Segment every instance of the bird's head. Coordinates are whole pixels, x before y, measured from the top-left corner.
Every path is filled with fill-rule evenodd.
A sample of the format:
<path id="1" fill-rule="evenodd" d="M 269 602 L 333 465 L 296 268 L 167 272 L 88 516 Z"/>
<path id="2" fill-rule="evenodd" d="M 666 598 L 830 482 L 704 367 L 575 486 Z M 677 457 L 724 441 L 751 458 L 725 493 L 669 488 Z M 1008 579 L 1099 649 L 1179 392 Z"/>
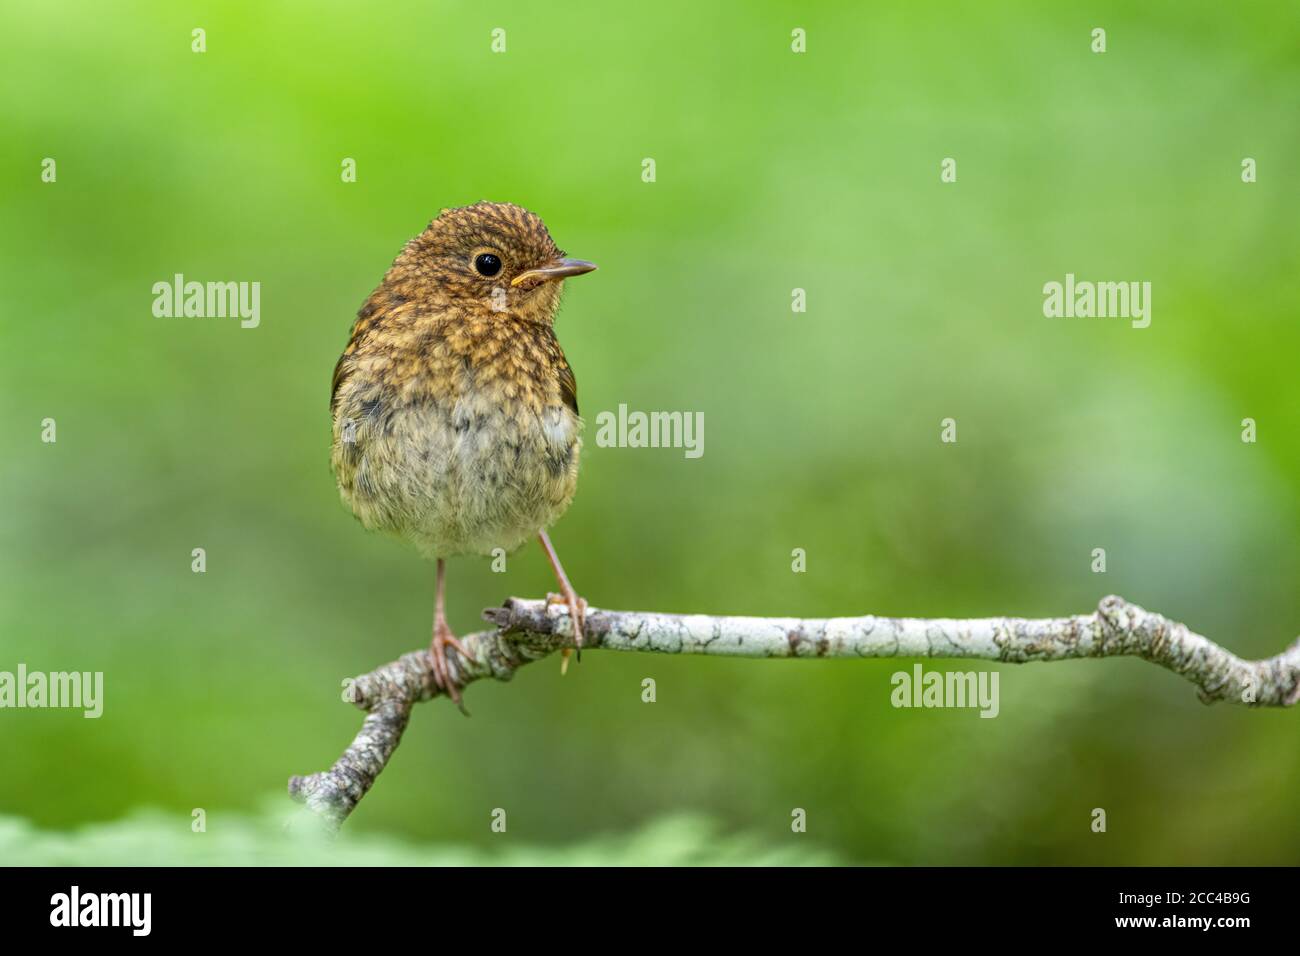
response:
<path id="1" fill-rule="evenodd" d="M 563 279 L 595 270 L 596 264 L 567 257 L 555 244 L 542 220 L 535 214 L 515 204 L 485 202 L 444 210 L 423 232 L 408 243 L 385 279 L 392 288 L 410 298 L 417 298 L 434 308 L 452 308 L 469 315 L 511 315 L 530 321 L 551 323 L 558 307 Z"/>

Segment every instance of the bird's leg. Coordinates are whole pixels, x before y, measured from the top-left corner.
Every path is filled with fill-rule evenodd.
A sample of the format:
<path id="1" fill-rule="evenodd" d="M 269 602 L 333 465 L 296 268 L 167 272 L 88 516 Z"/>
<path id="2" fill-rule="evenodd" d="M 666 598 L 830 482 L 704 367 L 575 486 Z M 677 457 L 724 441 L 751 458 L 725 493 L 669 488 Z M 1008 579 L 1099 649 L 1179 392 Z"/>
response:
<path id="1" fill-rule="evenodd" d="M 431 650 L 434 679 L 442 689 L 464 713 L 468 714 L 463 703 L 459 686 L 451 675 L 446 656 L 446 648 L 449 644 L 465 659 L 471 662 L 475 660 L 464 644 L 457 639 L 448 626 L 445 615 L 445 561 L 441 557 L 437 561 L 436 584 L 436 601 Z"/>
<path id="2" fill-rule="evenodd" d="M 547 594 L 548 603 L 567 603 L 573 627 L 577 658 L 580 663 L 583 640 L 583 627 L 588 603 L 577 594 L 571 585 L 546 531 L 542 529 L 539 533 L 539 540 L 548 558 L 559 583 L 561 594 Z M 569 656 L 569 648 L 562 650 L 562 673 L 566 672 Z"/>

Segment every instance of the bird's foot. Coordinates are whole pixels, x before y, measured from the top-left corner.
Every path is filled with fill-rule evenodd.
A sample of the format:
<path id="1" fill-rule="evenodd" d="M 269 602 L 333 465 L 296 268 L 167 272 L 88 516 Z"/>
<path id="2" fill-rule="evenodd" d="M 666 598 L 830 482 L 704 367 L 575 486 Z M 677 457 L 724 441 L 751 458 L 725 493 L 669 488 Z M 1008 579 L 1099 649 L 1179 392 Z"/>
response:
<path id="1" fill-rule="evenodd" d="M 460 685 L 453 674 L 447 658 L 446 647 L 451 646 L 466 661 L 475 662 L 475 659 L 466 647 L 451 631 L 444 621 L 440 621 L 435 624 L 430 650 L 434 678 L 436 683 L 452 700 L 462 712 L 468 716 L 468 712 L 463 703 Z"/>
<path id="2" fill-rule="evenodd" d="M 566 587 L 562 594 L 548 593 L 547 598 L 547 604 L 566 604 L 572 624 L 578 663 L 580 663 L 584 634 L 585 615 L 588 607 L 587 601 L 581 597 L 570 587 Z M 563 675 L 567 670 L 570 649 L 566 648 L 562 651 L 562 662 L 561 671 Z"/>

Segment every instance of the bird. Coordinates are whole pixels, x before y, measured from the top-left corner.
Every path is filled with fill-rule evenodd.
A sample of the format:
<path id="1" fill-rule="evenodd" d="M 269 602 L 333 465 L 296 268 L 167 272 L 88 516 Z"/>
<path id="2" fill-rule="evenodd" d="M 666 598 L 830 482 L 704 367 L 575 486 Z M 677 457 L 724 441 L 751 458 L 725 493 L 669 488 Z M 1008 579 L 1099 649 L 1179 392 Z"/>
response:
<path id="1" fill-rule="evenodd" d="M 485 201 L 444 210 L 404 247 L 361 308 L 331 380 L 332 466 L 341 497 L 365 528 L 395 534 L 436 562 L 435 609 L 429 653 L 434 681 L 464 711 L 463 699 L 449 663 L 449 647 L 471 662 L 474 657 L 448 626 L 446 615 L 446 561 L 451 557 L 511 552 L 534 536 L 541 542 L 559 586 L 547 602 L 567 604 L 579 655 L 587 604 L 571 584 L 547 531 L 568 508 L 576 492 L 582 437 L 576 379 L 553 329 L 565 279 L 595 271 L 595 263 L 568 257 L 557 246 L 539 215 L 512 203 Z"/>

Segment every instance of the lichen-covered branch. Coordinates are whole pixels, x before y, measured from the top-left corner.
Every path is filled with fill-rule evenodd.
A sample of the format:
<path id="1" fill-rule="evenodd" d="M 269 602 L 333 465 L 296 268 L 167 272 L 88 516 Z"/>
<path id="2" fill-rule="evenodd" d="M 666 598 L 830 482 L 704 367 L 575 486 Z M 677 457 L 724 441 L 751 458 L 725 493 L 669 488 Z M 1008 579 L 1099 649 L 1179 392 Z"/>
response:
<path id="1" fill-rule="evenodd" d="M 1111 595 L 1093 613 L 1056 618 L 1030 619 L 1001 617 L 963 620 L 876 617 L 810 619 L 661 614 L 590 609 L 585 619 L 584 651 L 592 649 L 765 658 L 970 658 L 1011 663 L 1132 655 L 1160 665 L 1195 683 L 1203 702 L 1228 701 L 1260 706 L 1292 706 L 1300 697 L 1300 639 L 1274 658 L 1246 661 L 1176 622 Z M 334 829 L 344 821 L 377 778 L 398 744 L 414 704 L 440 695 L 427 651 L 416 651 L 356 679 L 351 700 L 368 714 L 355 740 L 328 771 L 290 779 L 289 792 Z M 497 627 L 462 638 L 476 660 L 471 663 L 449 650 L 454 677 L 461 687 L 481 678 L 510 679 L 518 668 L 573 644 L 571 623 L 564 604 L 512 598 L 502 607 L 485 610 L 484 617 Z"/>

